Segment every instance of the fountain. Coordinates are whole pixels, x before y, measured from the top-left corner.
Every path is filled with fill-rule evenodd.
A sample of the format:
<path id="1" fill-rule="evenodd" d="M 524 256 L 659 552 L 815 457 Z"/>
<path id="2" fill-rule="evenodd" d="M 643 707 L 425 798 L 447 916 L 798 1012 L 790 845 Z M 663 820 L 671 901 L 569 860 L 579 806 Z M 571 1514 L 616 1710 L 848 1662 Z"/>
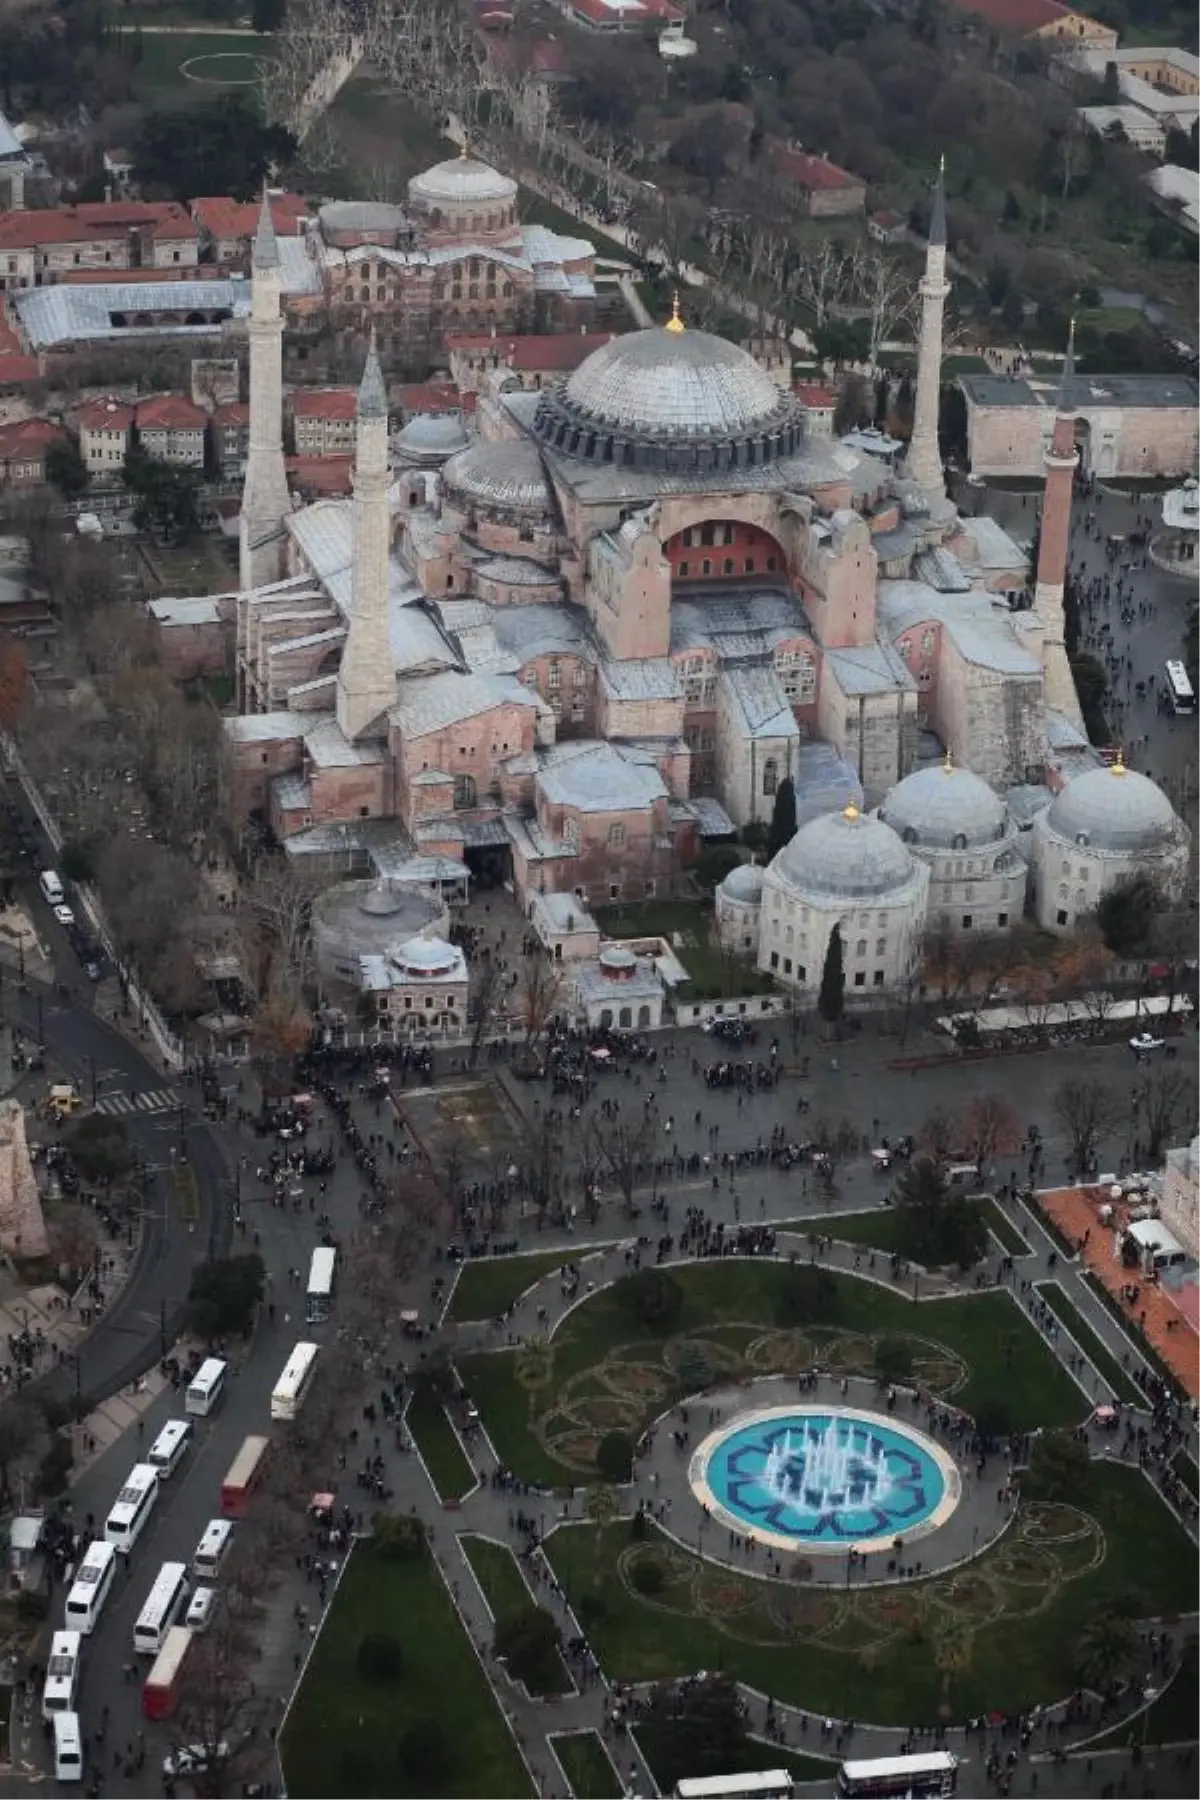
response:
<path id="1" fill-rule="evenodd" d="M 886 1447 L 880 1438 L 862 1428 L 832 1420 L 807 1422 L 800 1433 L 788 1428 L 774 1437 L 763 1466 L 760 1485 L 795 1511 L 821 1515 L 833 1507 L 868 1503 L 882 1508 L 889 1503 L 894 1485 L 886 1459 Z M 856 1433 L 866 1440 L 859 1446 L 854 1443 Z"/>

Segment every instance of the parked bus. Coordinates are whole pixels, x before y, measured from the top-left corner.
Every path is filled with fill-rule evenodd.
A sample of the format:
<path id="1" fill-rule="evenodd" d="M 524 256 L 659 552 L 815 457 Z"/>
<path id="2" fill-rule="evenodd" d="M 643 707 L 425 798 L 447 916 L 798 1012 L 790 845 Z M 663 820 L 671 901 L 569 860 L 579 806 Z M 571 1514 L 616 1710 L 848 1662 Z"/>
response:
<path id="1" fill-rule="evenodd" d="M 70 1712 L 74 1710 L 79 1671 L 82 1635 L 78 1630 L 66 1629 L 54 1632 L 47 1664 L 42 1700 L 42 1717 L 49 1720 L 57 1712 Z"/>
<path id="2" fill-rule="evenodd" d="M 272 1420 L 287 1421 L 295 1418 L 313 1378 L 319 1346 L 308 1342 L 299 1342 L 295 1346 L 282 1372 L 271 1396 L 270 1409 Z"/>
<path id="3" fill-rule="evenodd" d="M 901 1800 L 905 1797 L 949 1796 L 956 1792 L 958 1760 L 953 1754 L 944 1751 L 864 1760 L 849 1760 L 842 1763 L 837 1780 L 838 1794 L 856 1800 L 885 1800 L 888 1796 Z"/>
<path id="4" fill-rule="evenodd" d="M 234 1527 L 228 1519 L 214 1519 L 209 1522 L 193 1554 L 192 1567 L 196 1576 L 203 1580 L 211 1580 L 216 1577 L 231 1543 Z"/>
<path id="5" fill-rule="evenodd" d="M 55 1779 L 59 1782 L 81 1781 L 83 1777 L 83 1749 L 78 1714 L 73 1711 L 57 1712 L 53 1718 L 54 1762 Z"/>
<path id="6" fill-rule="evenodd" d="M 306 1322 L 310 1325 L 320 1324 L 328 1317 L 332 1306 L 336 1270 L 337 1252 L 335 1248 L 322 1246 L 314 1250 L 311 1260 L 306 1299 Z"/>
<path id="7" fill-rule="evenodd" d="M 221 1512 L 228 1518 L 238 1518 L 244 1515 L 252 1492 L 264 1474 L 269 1450 L 269 1441 L 265 1436 L 251 1435 L 246 1438 L 229 1469 L 221 1487 Z"/>
<path id="8" fill-rule="evenodd" d="M 177 1704 L 185 1665 L 195 1635 L 183 1625 L 172 1625 L 167 1632 L 161 1649 L 157 1655 L 142 1690 L 142 1713 L 149 1720 L 160 1720 L 170 1717 Z"/>
<path id="9" fill-rule="evenodd" d="M 93 1629 L 112 1585 L 115 1573 L 117 1552 L 111 1542 L 96 1540 L 90 1545 L 77 1569 L 65 1603 L 65 1626 L 88 1636 Z"/>
<path id="10" fill-rule="evenodd" d="M 1165 674 L 1167 687 L 1174 711 L 1177 716 L 1193 716 L 1196 710 L 1196 700 L 1195 693 L 1184 666 L 1181 662 L 1172 660 L 1165 663 Z"/>
<path id="11" fill-rule="evenodd" d="M 147 1462 L 157 1471 L 160 1481 L 168 1478 L 185 1454 L 190 1442 L 193 1428 L 187 1420 L 172 1419 L 163 1426 L 147 1454 Z"/>
<path id="12" fill-rule="evenodd" d="M 682 1800 L 788 1800 L 793 1793 L 793 1780 L 788 1770 L 769 1770 L 724 1776 L 681 1778 L 676 1785 L 673 1793 Z"/>
<path id="13" fill-rule="evenodd" d="M 167 1633 L 176 1622 L 186 1606 L 191 1591 L 186 1565 L 179 1562 L 166 1562 L 162 1566 L 134 1626 L 134 1649 L 138 1653 L 157 1657 Z"/>
<path id="14" fill-rule="evenodd" d="M 185 1396 L 185 1410 L 188 1415 L 204 1417 L 214 1410 L 223 1391 L 228 1367 L 227 1362 L 219 1358 L 208 1358 L 202 1364 L 187 1389 Z"/>
<path id="15" fill-rule="evenodd" d="M 145 1463 L 134 1465 L 105 1523 L 105 1538 L 123 1554 L 128 1555 L 141 1532 L 157 1499 L 159 1484 L 157 1470 Z"/>

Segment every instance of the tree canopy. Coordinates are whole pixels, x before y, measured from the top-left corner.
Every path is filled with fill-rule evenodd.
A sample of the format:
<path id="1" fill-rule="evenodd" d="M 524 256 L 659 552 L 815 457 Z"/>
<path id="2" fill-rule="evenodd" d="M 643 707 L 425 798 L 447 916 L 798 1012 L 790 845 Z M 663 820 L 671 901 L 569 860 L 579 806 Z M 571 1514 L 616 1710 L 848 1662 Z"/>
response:
<path id="1" fill-rule="evenodd" d="M 265 123 L 252 99 L 236 89 L 186 105 L 146 114 L 132 146 L 135 178 L 147 195 L 170 197 L 185 203 L 198 194 L 230 194 L 241 200 L 252 200 L 274 169 L 289 162 L 296 152 L 296 138 L 284 127 Z"/>
<path id="2" fill-rule="evenodd" d="M 818 999 L 818 1010 L 822 1019 L 829 1023 L 837 1023 L 844 1013 L 845 977 L 843 948 L 840 926 L 835 924 L 832 929 L 826 952 Z"/>
<path id="3" fill-rule="evenodd" d="M 189 1292 L 189 1325 L 195 1333 L 210 1342 L 248 1330 L 263 1292 L 265 1277 L 263 1261 L 257 1253 L 205 1262 L 195 1270 Z"/>
<path id="4" fill-rule="evenodd" d="M 899 1223 L 898 1240 L 903 1254 L 929 1268 L 953 1264 L 965 1270 L 980 1260 L 987 1250 L 987 1228 L 979 1207 L 953 1189 L 941 1167 L 931 1157 L 921 1156 L 901 1171 L 896 1181 L 892 1196 Z"/>
<path id="5" fill-rule="evenodd" d="M 794 784 L 790 776 L 785 776 L 779 784 L 775 794 L 773 810 L 767 837 L 766 852 L 768 861 L 790 842 L 797 829 L 797 815 Z"/>

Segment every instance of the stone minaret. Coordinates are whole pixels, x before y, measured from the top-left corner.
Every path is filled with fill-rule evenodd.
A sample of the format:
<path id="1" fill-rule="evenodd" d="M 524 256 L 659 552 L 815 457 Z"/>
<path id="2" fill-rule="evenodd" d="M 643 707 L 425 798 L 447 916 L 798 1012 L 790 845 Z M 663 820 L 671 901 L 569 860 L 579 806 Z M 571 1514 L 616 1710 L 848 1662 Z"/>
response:
<path id="1" fill-rule="evenodd" d="M 281 276 L 279 254 L 266 189 L 252 249 L 251 312 L 249 322 L 249 446 L 240 520 L 240 584 L 244 590 L 274 582 L 283 575 L 284 521 L 291 510 L 285 469 L 282 434 L 282 347 Z"/>
<path id="2" fill-rule="evenodd" d="M 1045 479 L 1034 602 L 1043 627 L 1043 662 L 1046 704 L 1080 723 L 1079 703 L 1065 648 L 1065 587 L 1069 545 L 1074 474 L 1078 458 L 1075 440 L 1076 413 L 1071 398 L 1075 375 L 1075 325 L 1072 321 L 1050 442 L 1044 457 Z"/>
<path id="3" fill-rule="evenodd" d="M 925 270 L 919 289 L 922 304 L 913 428 L 906 461 L 906 472 L 933 506 L 946 499 L 938 435 L 944 304 L 950 290 L 946 277 L 946 211 L 943 167 L 939 172 L 933 195 Z"/>
<path id="4" fill-rule="evenodd" d="M 390 523 L 387 397 L 373 335 L 358 395 L 353 510 L 353 548 L 351 612 L 337 683 L 336 713 L 338 723 L 347 740 L 357 740 L 396 702 L 395 664 L 390 641 L 389 612 Z"/>

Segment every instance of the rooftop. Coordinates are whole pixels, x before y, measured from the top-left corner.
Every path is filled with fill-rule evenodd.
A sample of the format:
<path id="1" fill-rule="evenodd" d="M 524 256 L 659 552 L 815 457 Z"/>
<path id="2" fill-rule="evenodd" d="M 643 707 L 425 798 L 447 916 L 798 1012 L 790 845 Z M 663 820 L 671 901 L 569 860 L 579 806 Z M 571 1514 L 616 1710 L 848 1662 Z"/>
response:
<path id="1" fill-rule="evenodd" d="M 356 415 L 356 390 L 351 387 L 320 388 L 293 388 L 290 397 L 290 405 L 294 418 L 306 420 L 353 421 Z"/>
<path id="2" fill-rule="evenodd" d="M 545 759 L 536 780 L 539 790 L 549 802 L 583 812 L 603 813 L 644 810 L 666 796 L 667 791 L 655 765 L 625 752 L 615 743 L 581 741 L 554 747 Z"/>
<path id="3" fill-rule="evenodd" d="M 1181 408 L 1194 411 L 1200 402 L 1200 385 L 1194 377 L 1181 374 L 1095 374 L 1079 374 L 1065 383 L 1068 407 L 1082 411 L 1098 407 Z M 1060 382 L 1036 383 L 1022 376 L 972 374 L 958 377 L 961 386 L 969 401 L 984 407 L 1038 407 L 1052 410 L 1058 405 Z"/>
<path id="4" fill-rule="evenodd" d="M 102 282 L 58 285 L 25 290 L 13 296 L 12 303 L 33 349 L 45 349 L 80 341 L 133 339 L 151 336 L 214 336 L 223 332 L 222 319 L 246 317 L 250 308 L 249 282 L 219 279 L 148 282 Z M 187 315 L 216 314 L 215 323 L 187 323 Z M 165 322 L 154 314 L 173 314 L 184 322 Z"/>
<path id="5" fill-rule="evenodd" d="M 169 393 L 139 401 L 136 410 L 136 423 L 139 430 L 203 430 L 206 426 L 208 414 L 183 394 Z"/>
<path id="6" fill-rule="evenodd" d="M 980 17 L 998 31 L 1025 36 L 1033 34 L 1070 17 L 1077 9 L 1070 8 L 1056 0 L 952 0 L 952 4 L 960 11 Z"/>
<path id="7" fill-rule="evenodd" d="M 261 208 L 261 201 L 241 202 L 229 196 L 200 196 L 192 199 L 190 206 L 192 218 L 217 241 L 248 240 L 252 238 L 257 227 Z M 286 191 L 268 192 L 267 201 L 275 231 L 279 236 L 296 235 L 309 211 L 308 202 L 303 196 Z"/>
<path id="8" fill-rule="evenodd" d="M 102 241 L 124 237 L 135 229 L 149 229 L 153 234 L 170 225 L 177 236 L 194 237 L 196 231 L 186 210 L 176 202 L 121 201 L 86 203 L 41 209 L 11 211 L 0 214 L 0 252 L 65 243 Z"/>
<path id="9" fill-rule="evenodd" d="M 866 189 L 864 179 L 837 165 L 824 156 L 815 155 L 777 140 L 770 140 L 769 145 L 770 160 L 800 187 L 812 191 L 830 191 L 851 188 Z"/>

